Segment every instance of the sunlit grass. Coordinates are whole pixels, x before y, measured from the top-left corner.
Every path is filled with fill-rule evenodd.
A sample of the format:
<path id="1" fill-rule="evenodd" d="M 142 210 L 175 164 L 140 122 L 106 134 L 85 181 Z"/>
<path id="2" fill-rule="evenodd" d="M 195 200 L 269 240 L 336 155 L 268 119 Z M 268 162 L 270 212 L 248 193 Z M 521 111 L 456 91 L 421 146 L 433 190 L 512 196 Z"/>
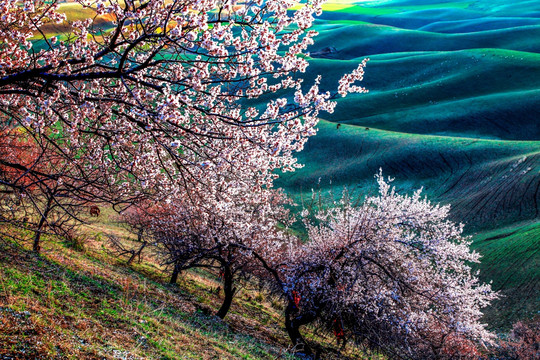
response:
<path id="1" fill-rule="evenodd" d="M 35 256 L 29 251 L 31 243 L 22 241 L 18 245 L 6 239 L 0 239 L 0 316 L 4 320 L 0 324 L 0 355 L 18 356 L 24 354 L 38 358 L 58 357 L 72 359 L 118 358 L 205 359 L 209 358 L 230 359 L 294 359 L 289 352 L 290 342 L 283 328 L 283 301 L 262 290 L 254 290 L 255 284 L 238 290 L 227 318 L 223 321 L 213 315 L 221 304 L 221 295 L 216 292 L 221 284 L 216 274 L 198 270 L 184 272 L 176 286 L 168 285 L 168 274 L 151 251 L 143 255 L 141 262 L 136 262 L 129 267 L 112 253 L 106 238 L 107 233 L 129 237 L 129 233 L 117 225 L 112 209 L 102 208 L 101 214 L 82 230 L 85 240 L 84 250 L 76 251 L 61 239 L 49 236 L 44 239 L 42 256 Z M 332 336 L 328 334 L 310 335 L 314 329 L 306 328 L 305 332 L 308 338 L 322 342 L 331 349 L 328 359 L 335 350 Z M 358 348 L 349 345 L 340 359 L 350 356 L 361 358 Z"/>

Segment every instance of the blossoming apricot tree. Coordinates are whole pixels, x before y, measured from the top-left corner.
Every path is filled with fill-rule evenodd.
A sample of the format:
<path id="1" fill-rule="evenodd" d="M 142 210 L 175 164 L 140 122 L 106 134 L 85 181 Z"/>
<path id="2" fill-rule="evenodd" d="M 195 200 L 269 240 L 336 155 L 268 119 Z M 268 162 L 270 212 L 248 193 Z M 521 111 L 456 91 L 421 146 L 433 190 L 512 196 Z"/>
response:
<path id="1" fill-rule="evenodd" d="M 27 234 L 32 236 L 33 250 L 39 253 L 42 234 L 46 232 L 72 238 L 78 221 L 73 221 L 81 218 L 81 214 L 91 202 L 99 200 L 110 188 L 97 168 L 83 170 L 67 161 L 66 153 L 60 154 L 52 149 L 53 143 L 38 134 L 31 134 L 21 127 L 15 128 L 5 126 L 0 133 L 0 226 L 0 232 L 4 235 L 17 239 Z M 27 230 L 23 232 L 13 232 L 13 226 Z"/>
<path id="2" fill-rule="evenodd" d="M 316 116 L 320 110 L 331 111 L 334 106 L 329 93 L 320 93 L 316 83 L 304 94 L 301 89 L 302 80 L 291 76 L 296 71 L 304 72 L 308 64 L 302 55 L 317 33 L 309 30 L 315 14 L 320 12 L 322 1 L 311 1 L 292 14 L 286 10 L 292 3 L 281 0 L 240 3 L 233 1 L 133 1 L 77 0 L 82 6 L 95 11 L 95 17 L 70 23 L 70 32 L 57 36 L 49 36 L 40 29 L 46 24 L 63 21 L 62 4 L 56 1 L 33 0 L 19 1 L 11 0 L 3 3 L 1 11 L 4 17 L 1 31 L 0 90 L 3 119 L 35 131 L 55 134 L 66 138 L 66 144 L 56 141 L 58 146 L 84 146 L 85 151 L 92 150 L 95 161 L 106 168 L 124 169 L 144 180 L 146 188 L 152 186 L 165 175 L 159 169 L 168 169 L 170 177 L 203 178 L 202 173 L 214 168 L 237 168 L 259 174 L 259 183 L 269 183 L 274 168 L 291 169 L 296 167 L 292 152 L 301 149 L 307 137 L 315 132 Z M 343 79 L 340 90 L 343 95 L 349 90 L 362 92 L 361 88 L 342 85 L 361 79 L 362 72 L 358 71 Z M 267 93 L 275 93 L 276 97 L 261 106 L 249 106 L 249 101 Z M 294 99 L 278 96 L 279 92 L 288 89 L 294 91 Z"/>
<path id="3" fill-rule="evenodd" d="M 153 243 L 161 255 L 162 263 L 174 267 L 170 283 L 176 283 L 178 275 L 181 271 L 194 268 L 213 269 L 220 277 L 223 287 L 223 302 L 216 315 L 224 319 L 230 307 L 237 288 L 241 281 L 249 279 L 255 280 L 267 277 L 266 271 L 261 265 L 255 254 L 259 254 L 268 262 L 276 253 L 280 253 L 292 237 L 279 228 L 290 224 L 289 212 L 284 206 L 288 201 L 284 194 L 272 189 L 257 193 L 247 191 L 231 194 L 224 191 L 231 198 L 226 202 L 215 202 L 218 206 L 209 209 L 204 203 L 208 203 L 208 199 L 202 199 L 202 203 L 194 206 L 193 201 L 175 201 L 161 208 L 159 215 L 154 217 L 152 223 Z"/>
<path id="4" fill-rule="evenodd" d="M 300 327 L 313 322 L 318 322 L 327 329 L 338 328 L 340 337 L 351 339 L 370 348 L 385 351 L 391 358 L 430 358 L 479 357 L 474 350 L 481 341 L 488 342 L 494 337 L 480 322 L 481 310 L 497 297 L 488 284 L 482 284 L 471 269 L 471 264 L 478 262 L 479 254 L 469 250 L 470 241 L 462 235 L 463 226 L 447 220 L 449 206 L 434 205 L 420 197 L 420 190 L 409 196 L 399 195 L 379 173 L 377 177 L 380 191 L 378 196 L 369 197 L 359 206 L 353 206 L 346 197 L 336 207 L 318 214 L 319 224 L 308 225 L 309 241 L 292 252 L 287 266 L 281 269 L 281 288 L 287 294 L 288 304 L 285 315 L 286 328 L 294 345 L 304 345 L 306 353 L 311 351 L 300 334 Z"/>
<path id="5" fill-rule="evenodd" d="M 307 0 L 297 11 L 288 11 L 294 2 L 287 0 L 259 0 L 250 2 L 203 0 L 145 0 L 141 1 L 82 0 L 66 3 L 59 0 L 6 0 L 0 6 L 2 20 L 0 28 L 0 119 L 2 127 L 23 129 L 27 134 L 36 134 L 52 145 L 46 147 L 77 169 L 99 175 L 99 179 L 115 188 L 107 193 L 109 201 L 117 202 L 140 195 L 160 198 L 195 198 L 197 193 L 210 193 L 204 196 L 224 204 L 228 199 L 219 192 L 223 185 L 255 193 L 271 187 L 277 169 L 292 170 L 298 166 L 292 153 L 302 149 L 307 138 L 314 134 L 319 111 L 332 112 L 335 105 L 329 92 L 322 93 L 318 88 L 319 78 L 306 90 L 296 73 L 304 72 L 308 64 L 304 56 L 316 33 L 310 29 L 315 15 L 320 14 L 323 0 Z M 341 95 L 365 90 L 352 84 L 362 78 L 364 61 L 355 72 L 341 79 L 338 90 Z M 90 16 L 82 20 L 68 21 L 63 11 L 75 3 Z M 99 199 L 107 199 L 105 188 L 90 189 L 85 194 L 99 193 Z M 81 181 L 96 181 L 81 173 Z M 20 166 L 4 161 L 5 166 Z M 7 182 L 2 187 L 15 186 Z M 207 202 L 208 207 L 218 206 Z"/>

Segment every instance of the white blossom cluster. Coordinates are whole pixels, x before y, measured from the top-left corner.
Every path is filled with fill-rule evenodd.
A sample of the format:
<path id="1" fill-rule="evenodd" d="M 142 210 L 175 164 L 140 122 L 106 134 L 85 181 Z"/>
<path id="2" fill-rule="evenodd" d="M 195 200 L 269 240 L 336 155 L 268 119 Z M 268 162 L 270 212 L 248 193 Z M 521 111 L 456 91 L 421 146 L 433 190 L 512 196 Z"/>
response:
<path id="1" fill-rule="evenodd" d="M 367 198 L 360 206 L 352 206 L 350 199 L 345 198 L 335 208 L 317 214 L 318 225 L 308 225 L 309 241 L 291 255 L 290 266 L 285 271 L 288 287 L 300 294 L 301 301 L 299 305 L 301 313 L 319 312 L 320 320 L 330 325 L 334 320 L 343 323 L 347 333 L 360 343 L 365 341 L 373 347 L 381 348 L 394 355 L 399 354 L 416 358 L 449 358 L 456 343 L 490 342 L 494 337 L 480 321 L 482 314 L 481 310 L 497 297 L 488 284 L 482 284 L 471 269 L 471 264 L 479 262 L 479 254 L 469 249 L 470 239 L 462 236 L 463 226 L 448 220 L 449 207 L 436 205 L 421 197 L 420 190 L 411 196 L 401 195 L 380 174 L 376 177 L 379 185 L 379 195 Z M 475 356 L 474 351 L 460 356 Z"/>
<path id="2" fill-rule="evenodd" d="M 304 1 L 297 12 L 288 10 L 294 3 L 287 0 L 259 0 L 251 2 L 204 0 L 194 2 L 153 0 L 139 2 L 100 0 L 76 0 L 84 9 L 96 13 L 92 18 L 66 23 L 58 2 L 41 0 L 9 1 L 0 4 L 4 25 L 0 30 L 0 100 L 4 125 L 19 126 L 54 139 L 56 149 L 64 154 L 79 152 L 68 159 L 82 168 L 99 169 L 110 184 L 119 184 L 117 196 L 127 196 L 129 192 L 159 192 L 172 198 L 185 197 L 187 192 L 207 191 L 215 195 L 225 176 L 229 188 L 236 181 L 239 192 L 272 187 L 276 169 L 291 171 L 299 167 L 293 154 L 302 149 L 308 137 L 314 135 L 319 111 L 332 112 L 335 105 L 329 92 L 321 93 L 318 80 L 304 91 L 301 79 L 293 73 L 304 72 L 308 64 L 304 53 L 316 35 L 310 28 L 324 1 Z M 360 79 L 365 62 L 340 87 L 340 93 L 358 90 L 349 83 Z M 55 24 L 70 29 L 64 36 L 48 36 L 41 27 Z M 35 39 L 43 46 L 35 51 L 28 51 Z M 263 95 L 269 95 L 267 100 L 252 103 Z"/>

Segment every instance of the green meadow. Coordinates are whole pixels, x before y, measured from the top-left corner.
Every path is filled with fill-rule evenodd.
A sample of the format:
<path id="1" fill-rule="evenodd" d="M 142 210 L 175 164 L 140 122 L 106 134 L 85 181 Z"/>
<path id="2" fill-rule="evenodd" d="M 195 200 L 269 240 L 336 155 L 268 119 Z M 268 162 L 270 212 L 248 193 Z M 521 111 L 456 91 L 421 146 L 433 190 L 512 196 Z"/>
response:
<path id="1" fill-rule="evenodd" d="M 335 114 L 323 114 L 318 133 L 298 156 L 304 167 L 296 172 L 282 175 L 278 183 L 296 198 L 298 204 L 309 200 L 313 191 L 338 196 L 343 188 L 353 189 L 359 197 L 375 193 L 377 189 L 373 176 L 379 169 L 395 179 L 394 183 L 398 190 L 408 192 L 421 188 L 432 201 L 450 205 L 452 219 L 465 224 L 465 232 L 472 236 L 473 248 L 484 256 L 480 268 L 482 280 L 493 281 L 493 287 L 503 295 L 486 313 L 486 320 L 494 329 L 506 329 L 517 319 L 534 316 L 540 312 L 540 45 L 540 3 L 528 1 L 479 0 L 463 2 L 428 0 L 409 1 L 390 0 L 382 1 L 339 2 L 327 4 L 323 15 L 316 20 L 316 30 L 320 33 L 310 50 L 312 55 L 306 78 L 311 79 L 323 73 L 322 89 L 334 89 L 341 74 L 354 69 L 363 58 L 370 57 L 363 84 L 370 93 L 339 98 Z"/>

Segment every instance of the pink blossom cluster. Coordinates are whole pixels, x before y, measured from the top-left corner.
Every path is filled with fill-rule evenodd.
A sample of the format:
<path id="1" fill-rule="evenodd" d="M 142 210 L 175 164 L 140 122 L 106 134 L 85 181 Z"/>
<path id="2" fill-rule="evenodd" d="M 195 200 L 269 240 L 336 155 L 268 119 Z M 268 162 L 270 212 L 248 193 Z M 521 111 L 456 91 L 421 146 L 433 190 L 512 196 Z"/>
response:
<path id="1" fill-rule="evenodd" d="M 350 73 L 345 75 L 339 80 L 338 93 L 343 97 L 350 93 L 366 93 L 369 91 L 365 88 L 357 85 L 353 85 L 355 82 L 363 80 L 364 73 L 364 69 L 366 65 L 370 58 L 366 58 L 359 64 L 357 68 Z"/>

